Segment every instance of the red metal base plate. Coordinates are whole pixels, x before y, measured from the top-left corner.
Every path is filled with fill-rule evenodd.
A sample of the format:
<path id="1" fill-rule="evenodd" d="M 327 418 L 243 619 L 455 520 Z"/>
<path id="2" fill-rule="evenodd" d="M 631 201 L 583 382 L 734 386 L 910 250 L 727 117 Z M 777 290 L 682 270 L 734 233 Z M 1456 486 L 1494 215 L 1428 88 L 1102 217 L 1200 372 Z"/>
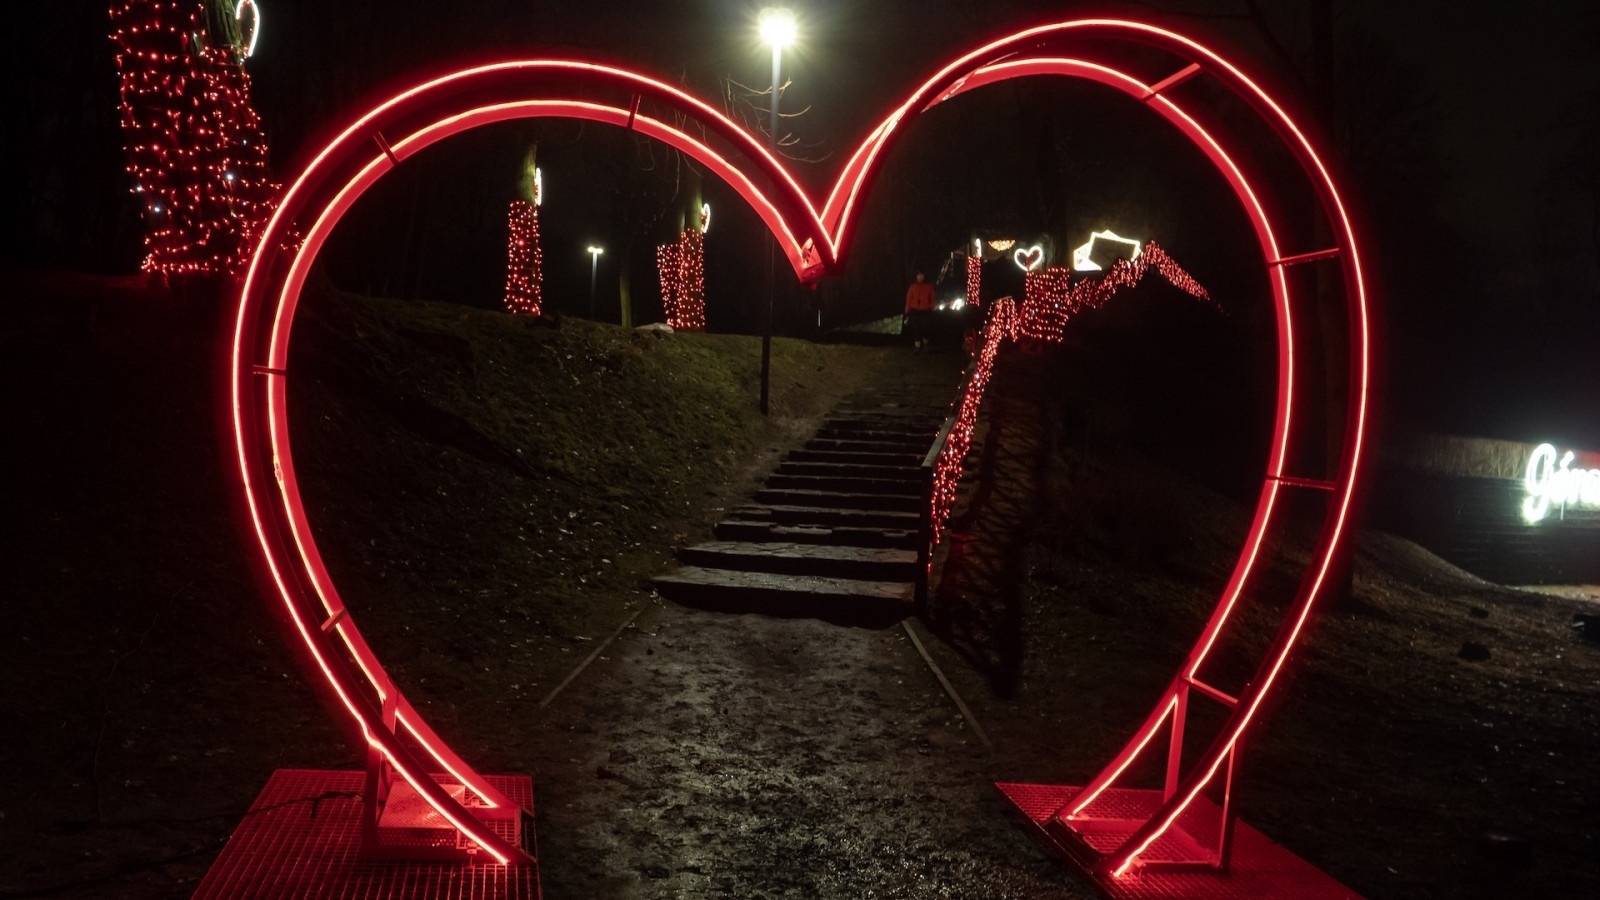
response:
<path id="1" fill-rule="evenodd" d="M 1221 811 L 1206 798 L 1198 798 L 1173 827 L 1140 858 L 1152 865 L 1132 869 L 1120 878 L 1095 874 L 1091 867 L 1094 855 L 1118 848 L 1161 804 L 1160 790 L 1109 789 L 1092 806 L 1099 817 L 1071 831 L 1049 819 L 1082 789 L 1075 786 L 1010 783 L 997 783 L 998 788 L 1035 827 L 1048 845 L 1087 876 L 1105 896 L 1119 900 L 1233 898 L 1295 898 L 1299 900 L 1359 900 L 1359 895 L 1244 823 L 1235 821 L 1230 871 L 1163 868 L 1161 864 L 1205 858 L 1204 848 L 1215 847 Z"/>
<path id="2" fill-rule="evenodd" d="M 455 900 L 482 898 L 523 898 L 535 900 L 540 896 L 537 865 L 510 866 L 368 859 L 361 855 L 362 771 L 280 770 L 273 774 L 195 892 L 194 898 L 339 898 L 343 900 L 378 900 L 384 898 L 448 898 Z M 533 788 L 530 776 L 486 776 L 487 781 L 528 812 L 533 811 Z"/>

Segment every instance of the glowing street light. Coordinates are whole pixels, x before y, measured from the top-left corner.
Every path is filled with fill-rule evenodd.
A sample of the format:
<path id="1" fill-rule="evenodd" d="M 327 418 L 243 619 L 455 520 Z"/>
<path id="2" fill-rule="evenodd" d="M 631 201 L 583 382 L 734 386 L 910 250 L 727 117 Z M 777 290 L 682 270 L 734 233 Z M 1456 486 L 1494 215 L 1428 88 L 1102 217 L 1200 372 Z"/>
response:
<path id="1" fill-rule="evenodd" d="M 761 41 L 772 47 L 773 57 L 770 109 L 769 141 L 775 156 L 779 145 L 779 100 L 782 50 L 795 42 L 798 36 L 798 27 L 793 11 L 782 7 L 762 9 L 758 22 Z M 776 273 L 772 245 L 768 244 L 768 268 L 767 303 L 763 333 L 759 407 L 762 414 L 766 415 L 769 409 L 770 353 Z"/>
<path id="2" fill-rule="evenodd" d="M 595 316 L 596 279 L 597 273 L 598 259 L 604 252 L 604 247 L 592 245 L 586 248 L 592 260 L 591 269 L 591 276 L 589 316 L 592 321 Z"/>
<path id="3" fill-rule="evenodd" d="M 792 45 L 798 36 L 798 29 L 796 19 L 792 10 L 780 7 L 762 9 L 758 22 L 760 36 L 763 43 L 773 47 L 777 50 Z"/>

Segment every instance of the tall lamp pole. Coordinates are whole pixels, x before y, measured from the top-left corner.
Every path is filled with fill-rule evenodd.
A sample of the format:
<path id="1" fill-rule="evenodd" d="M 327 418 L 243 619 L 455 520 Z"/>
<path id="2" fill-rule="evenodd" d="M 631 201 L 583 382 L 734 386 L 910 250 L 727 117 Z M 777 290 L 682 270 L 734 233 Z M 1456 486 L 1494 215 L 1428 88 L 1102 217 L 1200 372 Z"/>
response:
<path id="1" fill-rule="evenodd" d="M 589 314 L 591 321 L 595 319 L 596 309 L 595 299 L 596 295 L 596 283 L 598 258 L 605 251 L 601 246 L 587 246 L 587 251 L 591 256 L 591 276 Z"/>
<path id="2" fill-rule="evenodd" d="M 769 140 L 775 156 L 779 145 L 779 100 L 782 49 L 792 43 L 798 34 L 794 13 L 786 8 L 766 8 L 760 13 L 759 26 L 761 39 L 772 47 L 773 55 L 770 113 Z M 769 241 L 767 247 L 768 275 L 762 345 L 759 408 L 763 416 L 769 413 L 770 362 L 776 275 L 774 245 Z"/>

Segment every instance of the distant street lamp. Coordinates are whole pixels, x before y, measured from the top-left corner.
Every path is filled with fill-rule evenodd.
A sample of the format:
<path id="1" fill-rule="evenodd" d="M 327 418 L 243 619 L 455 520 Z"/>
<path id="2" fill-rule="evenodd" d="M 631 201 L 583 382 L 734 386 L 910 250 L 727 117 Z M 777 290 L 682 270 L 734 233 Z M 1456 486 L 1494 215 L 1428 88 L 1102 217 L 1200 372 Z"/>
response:
<path id="1" fill-rule="evenodd" d="M 592 257 L 589 314 L 589 319 L 594 320 L 596 312 L 595 304 L 596 290 L 596 282 L 598 259 L 604 252 L 603 247 L 590 245 L 586 250 Z"/>
<path id="2" fill-rule="evenodd" d="M 798 29 L 793 11 L 786 8 L 766 8 L 759 15 L 759 30 L 762 41 L 773 48 L 769 139 L 774 155 L 778 154 L 779 98 L 782 50 L 796 40 Z M 763 416 L 769 413 L 770 360 L 776 273 L 773 245 L 768 242 L 768 269 L 767 300 L 763 332 L 759 408 Z"/>

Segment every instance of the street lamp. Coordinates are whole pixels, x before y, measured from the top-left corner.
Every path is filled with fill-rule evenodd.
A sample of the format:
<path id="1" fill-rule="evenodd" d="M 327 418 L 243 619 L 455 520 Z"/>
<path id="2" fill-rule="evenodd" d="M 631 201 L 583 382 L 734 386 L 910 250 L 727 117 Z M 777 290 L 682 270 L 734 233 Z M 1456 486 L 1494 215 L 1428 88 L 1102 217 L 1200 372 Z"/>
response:
<path id="1" fill-rule="evenodd" d="M 759 30 L 762 41 L 772 47 L 773 57 L 770 109 L 769 139 L 774 155 L 777 154 L 779 139 L 779 98 L 782 50 L 796 40 L 798 29 L 793 11 L 786 8 L 765 8 L 759 15 Z M 763 416 L 769 413 L 769 398 L 771 339 L 776 275 L 773 243 L 768 242 L 768 275 L 766 311 L 763 332 L 759 407 Z"/>
<path id="2" fill-rule="evenodd" d="M 586 248 L 592 259 L 591 268 L 591 276 L 589 314 L 591 321 L 595 319 L 595 308 L 596 282 L 598 259 L 605 251 L 602 247 L 592 245 Z"/>

